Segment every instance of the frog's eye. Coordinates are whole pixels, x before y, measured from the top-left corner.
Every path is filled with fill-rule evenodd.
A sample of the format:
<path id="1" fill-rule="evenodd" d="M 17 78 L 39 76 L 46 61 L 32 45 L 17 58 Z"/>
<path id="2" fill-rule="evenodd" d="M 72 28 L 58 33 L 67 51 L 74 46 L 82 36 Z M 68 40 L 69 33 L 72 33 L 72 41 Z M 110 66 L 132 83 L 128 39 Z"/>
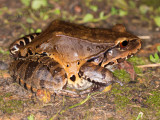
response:
<path id="1" fill-rule="evenodd" d="M 123 40 L 125 41 L 120 42 L 120 47 L 123 48 L 127 46 L 129 42 L 128 40 Z"/>

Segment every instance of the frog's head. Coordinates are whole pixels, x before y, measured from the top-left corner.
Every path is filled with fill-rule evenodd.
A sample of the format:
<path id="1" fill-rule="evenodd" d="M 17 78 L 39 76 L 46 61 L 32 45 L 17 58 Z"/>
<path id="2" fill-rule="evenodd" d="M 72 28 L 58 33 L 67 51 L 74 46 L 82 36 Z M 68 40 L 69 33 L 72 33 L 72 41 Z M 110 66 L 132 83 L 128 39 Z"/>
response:
<path id="1" fill-rule="evenodd" d="M 115 45 L 107 50 L 104 54 L 104 58 L 102 62 L 101 61 L 101 66 L 103 66 L 103 67 L 109 64 L 116 64 L 122 62 L 133 55 L 134 54 L 141 48 L 141 39 L 134 35 L 130 33 L 128 33 L 123 25 L 117 25 L 112 28 L 112 29 L 116 34 L 115 33 L 116 39 L 114 40 L 115 44 Z"/>

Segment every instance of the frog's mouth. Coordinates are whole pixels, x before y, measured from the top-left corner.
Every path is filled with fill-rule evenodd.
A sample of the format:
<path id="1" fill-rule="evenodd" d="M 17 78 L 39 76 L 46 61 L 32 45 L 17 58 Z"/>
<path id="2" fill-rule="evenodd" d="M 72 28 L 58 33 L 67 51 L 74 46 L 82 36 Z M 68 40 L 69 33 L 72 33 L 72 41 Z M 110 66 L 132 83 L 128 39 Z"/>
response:
<path id="1" fill-rule="evenodd" d="M 108 66 L 106 65 L 111 65 L 120 63 L 131 57 L 136 53 L 138 52 L 138 51 L 141 47 L 141 40 L 139 39 L 134 39 L 131 41 L 129 41 L 125 47 L 122 47 L 120 43 L 119 43 L 115 46 L 112 48 L 108 50 L 107 51 L 104 55 L 104 58 L 102 62 L 101 61 L 101 66 L 104 67 Z"/>

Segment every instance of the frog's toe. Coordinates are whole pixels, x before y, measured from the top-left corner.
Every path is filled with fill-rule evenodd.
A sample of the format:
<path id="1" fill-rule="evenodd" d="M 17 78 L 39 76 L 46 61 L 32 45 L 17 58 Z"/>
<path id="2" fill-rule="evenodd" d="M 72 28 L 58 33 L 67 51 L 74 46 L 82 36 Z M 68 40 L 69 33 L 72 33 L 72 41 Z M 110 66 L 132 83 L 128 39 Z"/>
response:
<path id="1" fill-rule="evenodd" d="M 94 91 L 107 92 L 111 90 L 113 82 L 114 83 L 119 83 L 122 87 L 123 85 L 123 83 L 121 81 L 117 80 L 116 81 L 112 81 L 109 85 L 109 82 L 108 84 L 104 86 L 105 85 L 96 85 L 96 84 L 93 86 L 91 91 L 93 92 Z"/>
<path id="2" fill-rule="evenodd" d="M 112 83 L 109 84 L 104 85 L 100 85 L 94 84 L 91 89 L 92 92 L 98 91 L 103 92 L 108 92 L 110 89 L 111 91 Z"/>

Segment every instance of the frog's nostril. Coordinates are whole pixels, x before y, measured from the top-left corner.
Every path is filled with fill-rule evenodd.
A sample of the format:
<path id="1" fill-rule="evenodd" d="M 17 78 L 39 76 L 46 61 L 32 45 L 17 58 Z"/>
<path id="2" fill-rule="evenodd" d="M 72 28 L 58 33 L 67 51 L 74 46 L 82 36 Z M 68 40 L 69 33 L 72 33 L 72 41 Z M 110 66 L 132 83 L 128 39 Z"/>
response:
<path id="1" fill-rule="evenodd" d="M 75 75 L 73 75 L 69 78 L 74 82 L 76 79 Z"/>

